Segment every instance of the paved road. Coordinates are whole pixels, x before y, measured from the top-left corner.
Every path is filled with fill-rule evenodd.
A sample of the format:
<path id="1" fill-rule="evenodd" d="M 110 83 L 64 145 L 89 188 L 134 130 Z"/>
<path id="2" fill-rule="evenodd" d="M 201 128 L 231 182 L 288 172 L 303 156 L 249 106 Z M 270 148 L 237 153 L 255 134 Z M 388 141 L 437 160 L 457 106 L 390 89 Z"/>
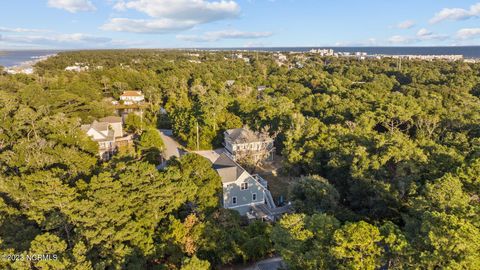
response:
<path id="1" fill-rule="evenodd" d="M 181 153 L 183 152 L 183 148 L 173 137 L 172 130 L 160 129 L 159 132 L 165 145 L 164 157 L 167 160 L 174 156 L 176 157 L 180 157 Z"/>
<path id="2" fill-rule="evenodd" d="M 274 270 L 285 269 L 285 266 L 281 257 L 274 257 L 268 259 L 262 260 L 255 263 L 252 263 L 247 265 L 225 266 L 220 267 L 221 270 L 259 270 L 257 269 L 264 270 Z"/>

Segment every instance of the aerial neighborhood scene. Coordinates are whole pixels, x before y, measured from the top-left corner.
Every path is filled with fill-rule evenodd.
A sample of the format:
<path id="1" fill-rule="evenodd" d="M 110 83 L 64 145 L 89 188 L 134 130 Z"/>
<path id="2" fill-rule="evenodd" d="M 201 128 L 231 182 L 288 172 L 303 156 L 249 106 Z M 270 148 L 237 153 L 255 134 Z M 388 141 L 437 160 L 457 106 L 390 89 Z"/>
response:
<path id="1" fill-rule="evenodd" d="M 480 2 L 476 0 L 373 1 L 173 0 L 25 0 L 0 3 L 0 236 L 0 269 L 13 270 L 210 270 L 301 270 L 480 269 Z"/>

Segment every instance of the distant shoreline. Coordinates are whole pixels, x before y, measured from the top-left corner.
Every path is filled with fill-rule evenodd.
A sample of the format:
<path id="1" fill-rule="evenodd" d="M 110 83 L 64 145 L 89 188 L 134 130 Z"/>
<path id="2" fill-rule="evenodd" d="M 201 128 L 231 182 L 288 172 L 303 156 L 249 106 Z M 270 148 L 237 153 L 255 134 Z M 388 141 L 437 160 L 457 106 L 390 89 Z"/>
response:
<path id="1" fill-rule="evenodd" d="M 52 56 L 62 51 L 60 50 L 16 50 L 18 51 L 0 49 L 0 65 L 6 68 L 12 68 L 26 66 L 30 66 L 34 64 L 40 60 L 46 59 L 45 56 Z"/>
<path id="2" fill-rule="evenodd" d="M 25 74 L 32 74 L 34 71 L 34 65 L 49 58 L 58 55 L 55 53 L 53 54 L 44 55 L 38 56 L 31 56 L 30 59 L 19 63 L 19 64 L 8 67 L 5 69 L 7 73 L 12 74 L 24 73 Z"/>

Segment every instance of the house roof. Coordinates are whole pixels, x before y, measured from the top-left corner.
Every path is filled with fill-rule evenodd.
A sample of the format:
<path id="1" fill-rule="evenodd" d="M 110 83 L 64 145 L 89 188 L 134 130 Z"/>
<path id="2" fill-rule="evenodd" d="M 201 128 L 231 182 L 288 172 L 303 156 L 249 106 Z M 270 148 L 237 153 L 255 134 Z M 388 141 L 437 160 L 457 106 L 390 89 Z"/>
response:
<path id="1" fill-rule="evenodd" d="M 244 143 L 257 142 L 261 141 L 272 140 L 266 134 L 262 134 L 257 132 L 254 132 L 248 129 L 242 128 L 238 128 L 236 129 L 230 129 L 226 131 L 226 135 L 230 141 L 234 142 L 235 143 Z"/>
<path id="2" fill-rule="evenodd" d="M 100 132 L 101 131 L 107 131 L 109 128 L 109 124 L 110 123 L 101 121 L 101 122 L 94 120 L 92 124 L 88 126 L 90 127 L 88 128 L 92 128 Z"/>
<path id="3" fill-rule="evenodd" d="M 99 139 L 94 140 L 96 141 L 110 141 L 114 140 L 114 131 L 110 129 L 109 128 L 110 124 L 106 122 L 99 122 L 95 120 L 92 124 L 82 125 L 81 128 L 83 131 L 88 132 L 88 130 L 93 129 L 103 136 L 105 138 Z M 107 132 L 107 136 L 103 135 L 106 130 Z"/>
<path id="4" fill-rule="evenodd" d="M 108 141 L 112 141 L 116 140 L 114 138 L 114 131 L 112 130 L 108 130 L 108 135 L 103 138 L 94 140 L 95 141 L 99 142 Z"/>
<path id="5" fill-rule="evenodd" d="M 141 91 L 124 91 L 122 95 L 120 96 L 143 96 L 143 95 Z"/>
<path id="6" fill-rule="evenodd" d="M 114 123 L 122 123 L 122 117 L 110 116 L 105 117 L 100 119 L 99 118 L 100 122 L 106 122 L 111 124 Z"/>
<path id="7" fill-rule="evenodd" d="M 227 183 L 236 181 L 245 170 L 239 165 L 224 153 L 222 153 L 219 157 L 213 164 L 213 168 L 217 171 L 220 176 L 222 180 L 222 183 Z"/>

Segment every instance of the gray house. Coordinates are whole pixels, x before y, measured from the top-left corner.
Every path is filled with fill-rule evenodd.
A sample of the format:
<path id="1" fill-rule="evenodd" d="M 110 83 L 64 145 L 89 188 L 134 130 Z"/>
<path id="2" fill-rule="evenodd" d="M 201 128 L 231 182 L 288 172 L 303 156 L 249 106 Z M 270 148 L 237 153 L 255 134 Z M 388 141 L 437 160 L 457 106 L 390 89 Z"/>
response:
<path id="1" fill-rule="evenodd" d="M 233 160 L 237 160 L 244 155 L 251 155 L 255 161 L 269 161 L 273 160 L 275 148 L 273 139 L 265 133 L 255 132 L 246 128 L 239 128 L 235 129 L 229 129 L 224 132 L 224 146 L 227 151 L 227 153 Z"/>
<path id="2" fill-rule="evenodd" d="M 258 175 L 251 175 L 244 169 L 226 154 L 223 152 L 213 164 L 213 168 L 217 171 L 221 178 L 223 187 L 223 207 L 237 211 L 242 215 L 247 215 L 248 218 L 264 219 L 274 221 L 276 217 L 290 210 L 290 207 L 276 207 L 268 187 L 267 181 L 262 178 Z"/>

